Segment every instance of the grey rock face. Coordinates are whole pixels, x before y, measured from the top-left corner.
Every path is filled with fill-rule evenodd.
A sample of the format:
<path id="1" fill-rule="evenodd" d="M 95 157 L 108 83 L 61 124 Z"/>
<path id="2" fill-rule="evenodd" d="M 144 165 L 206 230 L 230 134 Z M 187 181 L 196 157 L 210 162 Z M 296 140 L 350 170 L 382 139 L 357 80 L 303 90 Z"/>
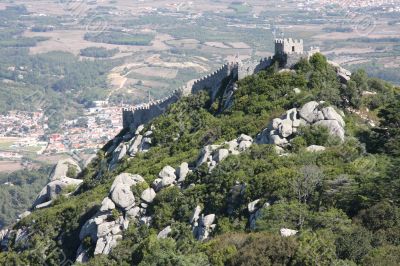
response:
<path id="1" fill-rule="evenodd" d="M 336 120 L 339 124 L 341 127 L 345 127 L 345 123 L 341 115 L 337 113 L 335 109 L 332 107 L 325 107 L 327 108 L 323 108 L 322 111 L 325 120 Z"/>
<path id="2" fill-rule="evenodd" d="M 159 174 L 159 178 L 161 178 L 161 187 L 163 188 L 172 185 L 176 180 L 175 169 L 170 166 L 165 166 L 160 172 Z"/>
<path id="3" fill-rule="evenodd" d="M 165 177 L 170 177 L 174 179 L 176 179 L 175 170 L 175 169 L 170 166 L 165 166 L 160 172 L 158 176 L 159 176 L 159 178 L 163 179 Z"/>
<path id="4" fill-rule="evenodd" d="M 139 135 L 143 130 L 144 129 L 144 125 L 139 125 L 136 130 L 135 133 L 135 135 Z"/>
<path id="5" fill-rule="evenodd" d="M 86 263 L 89 259 L 89 255 L 87 250 L 85 250 L 83 245 L 81 244 L 78 249 L 76 257 L 76 262 L 81 263 Z"/>
<path id="6" fill-rule="evenodd" d="M 102 204 L 100 210 L 102 212 L 103 212 L 115 209 L 115 205 L 113 201 L 107 197 L 103 199 Z"/>
<path id="7" fill-rule="evenodd" d="M 319 103 L 314 101 L 312 101 L 307 103 L 300 109 L 299 114 L 299 115 L 309 123 L 313 123 L 313 122 L 317 121 L 318 117 L 318 112 L 317 108 L 319 105 Z"/>
<path id="8" fill-rule="evenodd" d="M 52 181 L 55 180 L 62 179 L 67 176 L 68 169 L 70 165 L 76 168 L 78 174 L 79 173 L 81 172 L 81 169 L 79 165 L 76 161 L 71 158 L 67 158 L 69 159 L 63 159 L 59 161 L 58 162 L 53 171 L 50 177 L 51 182 Z"/>
<path id="9" fill-rule="evenodd" d="M 22 213 L 17 217 L 20 219 L 22 219 L 30 215 L 32 213 L 30 211 L 26 211 Z"/>
<path id="10" fill-rule="evenodd" d="M 270 141 L 270 144 L 274 144 L 280 146 L 284 146 L 288 144 L 288 143 L 287 139 L 283 138 L 282 138 L 278 135 L 273 135 L 269 137 Z"/>
<path id="11" fill-rule="evenodd" d="M 220 162 L 229 156 L 229 150 L 227 149 L 220 149 L 216 151 L 213 156 L 213 160 L 217 162 L 218 163 Z"/>
<path id="12" fill-rule="evenodd" d="M 296 230 L 289 229 L 285 228 L 281 228 L 280 231 L 281 236 L 283 237 L 287 237 L 295 235 L 299 232 Z"/>
<path id="13" fill-rule="evenodd" d="M 128 173 L 122 173 L 115 177 L 115 178 L 110 190 L 111 192 L 117 184 L 122 184 L 127 186 L 130 187 L 137 184 L 137 183 L 144 182 L 144 178 L 139 175 L 135 175 Z"/>
<path id="14" fill-rule="evenodd" d="M 208 227 L 212 225 L 214 223 L 215 219 L 215 214 L 210 214 L 208 215 L 204 217 L 203 216 L 202 222 L 201 222 L 203 226 Z"/>
<path id="15" fill-rule="evenodd" d="M 193 227 L 193 231 L 194 237 L 198 240 L 202 241 L 208 239 L 211 232 L 215 229 L 216 225 L 212 223 L 215 221 L 215 214 L 211 214 L 204 217 L 203 215 L 199 220 L 199 223 Z"/>
<path id="16" fill-rule="evenodd" d="M 131 190 L 130 191 L 130 186 L 127 186 L 123 184 L 117 184 L 114 188 L 111 193 L 111 198 L 116 205 L 124 209 L 128 209 L 135 205 L 135 199 L 133 194 Z"/>
<path id="17" fill-rule="evenodd" d="M 162 183 L 161 185 L 162 180 L 161 178 L 157 178 L 153 181 L 152 186 L 154 189 L 154 190 L 158 192 L 158 191 L 162 189 Z"/>
<path id="18" fill-rule="evenodd" d="M 241 134 L 238 139 L 238 142 L 247 141 L 253 142 L 252 136 L 251 138 L 250 136 L 243 134 Z"/>
<path id="19" fill-rule="evenodd" d="M 146 202 L 149 203 L 153 202 L 153 201 L 156 196 L 156 192 L 151 188 L 147 188 L 149 189 L 144 190 L 141 195 L 141 199 Z"/>
<path id="20" fill-rule="evenodd" d="M 195 222 L 197 222 L 200 216 L 200 214 L 202 210 L 200 206 L 196 206 L 196 207 L 192 216 L 190 219 L 190 223 L 193 224 Z"/>
<path id="21" fill-rule="evenodd" d="M 248 149 L 252 146 L 252 141 L 244 140 L 240 142 L 239 147 L 239 151 L 242 152 Z"/>
<path id="22" fill-rule="evenodd" d="M 288 119 L 284 119 L 279 126 L 279 131 L 280 135 L 284 138 L 286 138 L 293 134 L 293 131 L 292 127 L 293 123 L 292 120 Z"/>
<path id="23" fill-rule="evenodd" d="M 32 206 L 32 208 L 34 208 L 41 204 L 54 199 L 59 195 L 60 195 L 65 188 L 72 187 L 76 187 L 80 185 L 83 181 L 84 180 L 70 178 L 66 177 L 62 177 L 64 178 L 54 180 L 47 184 L 41 191 L 34 202 Z"/>
<path id="24" fill-rule="evenodd" d="M 338 121 L 334 120 L 322 120 L 315 123 L 314 126 L 321 126 L 326 127 L 329 131 L 330 134 L 338 137 L 342 140 L 340 141 L 344 141 L 345 136 L 345 132 L 343 128 L 340 125 Z"/>
<path id="25" fill-rule="evenodd" d="M 129 147 L 129 151 L 128 151 L 130 156 L 133 156 L 137 154 L 140 150 L 143 137 L 142 135 L 137 135 L 133 140 L 131 143 L 131 146 Z"/>
<path id="26" fill-rule="evenodd" d="M 136 207 L 131 208 L 127 210 L 126 215 L 128 219 L 135 219 L 139 217 L 141 209 L 139 209 L 141 208 L 136 206 Z"/>
<path id="27" fill-rule="evenodd" d="M 172 230 L 171 226 L 167 226 L 167 227 L 163 229 L 163 230 L 158 233 L 157 238 L 160 239 L 164 239 L 168 237 L 168 236 L 172 231 Z"/>
<path id="28" fill-rule="evenodd" d="M 186 178 L 190 171 L 188 163 L 184 162 L 176 169 L 176 173 L 178 180 L 178 182 L 183 182 Z"/>

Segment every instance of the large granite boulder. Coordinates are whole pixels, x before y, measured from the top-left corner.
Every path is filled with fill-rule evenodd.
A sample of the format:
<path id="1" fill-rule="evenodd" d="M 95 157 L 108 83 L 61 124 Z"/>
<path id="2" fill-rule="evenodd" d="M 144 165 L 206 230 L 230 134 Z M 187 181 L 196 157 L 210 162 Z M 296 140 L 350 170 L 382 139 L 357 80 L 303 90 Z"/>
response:
<path id="1" fill-rule="evenodd" d="M 344 129 L 337 120 L 322 120 L 313 124 L 313 126 L 319 126 L 326 127 L 331 135 L 336 136 L 342 141 L 344 141 L 345 137 L 345 131 Z"/>
<path id="2" fill-rule="evenodd" d="M 130 187 L 137 184 L 138 183 L 146 181 L 144 179 L 144 178 L 139 175 L 135 175 L 128 173 L 122 173 L 115 177 L 115 178 L 110 190 L 111 192 L 117 184 L 122 184 L 127 186 Z"/>
<path id="3" fill-rule="evenodd" d="M 141 199 L 146 202 L 149 203 L 153 202 L 153 201 L 156 196 L 156 192 L 152 189 L 154 188 L 148 188 L 143 191 L 141 195 Z"/>
<path id="4" fill-rule="evenodd" d="M 292 120 L 288 119 L 284 119 L 279 126 L 279 131 L 280 135 L 284 138 L 286 138 L 293 134 L 293 124 Z"/>
<path id="5" fill-rule="evenodd" d="M 76 174 L 79 174 L 81 171 L 81 169 L 79 165 L 76 161 L 71 158 L 66 158 L 68 159 L 63 159 L 58 161 L 57 164 L 52 172 L 50 176 L 50 180 L 52 181 L 55 180 L 62 179 L 67 176 L 68 170 L 71 166 L 72 167 L 76 169 Z M 76 176 L 71 176 L 69 177 L 73 178 Z"/>
<path id="6" fill-rule="evenodd" d="M 213 160 L 217 162 L 218 163 L 220 162 L 229 156 L 229 150 L 227 149 L 220 149 L 216 151 L 215 151 L 213 156 Z"/>
<path id="7" fill-rule="evenodd" d="M 80 185 L 83 181 L 84 180 L 70 178 L 66 177 L 61 178 L 63 179 L 56 179 L 47 184 L 41 191 L 35 200 L 32 206 L 33 209 L 39 205 L 54 199 L 59 195 L 67 188 L 75 188 Z"/>
<path id="8" fill-rule="evenodd" d="M 312 123 L 318 120 L 318 109 L 319 103 L 315 101 L 311 101 L 303 105 L 299 112 L 300 117 L 304 119 L 309 123 Z"/>
<path id="9" fill-rule="evenodd" d="M 111 192 L 111 198 L 115 204 L 119 207 L 124 209 L 128 209 L 134 206 L 135 202 L 135 198 L 130 188 L 131 187 L 124 184 L 117 184 L 113 189 Z"/>
<path id="10" fill-rule="evenodd" d="M 178 179 L 178 182 L 183 182 L 186 178 L 190 171 L 188 163 L 184 162 L 176 169 L 176 175 Z"/>
<path id="11" fill-rule="evenodd" d="M 115 209 L 115 207 L 116 207 L 114 203 L 110 198 L 106 197 L 107 198 L 104 198 L 101 204 L 100 211 L 103 212 L 104 212 Z"/>
<path id="12" fill-rule="evenodd" d="M 170 166 L 166 166 L 160 171 L 159 176 L 160 180 L 161 178 L 161 187 L 163 188 L 172 185 L 176 180 L 175 169 Z"/>
<path id="13" fill-rule="evenodd" d="M 332 107 L 326 107 L 322 109 L 322 112 L 324 116 L 325 121 L 326 120 L 336 120 L 339 124 L 341 127 L 345 127 L 345 123 L 341 115 Z"/>

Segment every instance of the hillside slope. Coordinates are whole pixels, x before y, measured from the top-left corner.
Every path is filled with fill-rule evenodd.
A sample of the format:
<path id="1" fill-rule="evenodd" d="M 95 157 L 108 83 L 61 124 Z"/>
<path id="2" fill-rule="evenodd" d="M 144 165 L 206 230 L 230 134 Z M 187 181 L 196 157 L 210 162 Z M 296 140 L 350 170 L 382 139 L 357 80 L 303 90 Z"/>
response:
<path id="1" fill-rule="evenodd" d="M 400 241 L 399 195 L 400 109 L 399 89 L 379 80 L 368 78 L 363 71 L 355 72 L 348 84 L 341 83 L 336 71 L 320 53 L 308 60 L 302 60 L 291 70 L 278 68 L 278 63 L 266 70 L 242 80 L 235 86 L 221 87 L 215 102 L 204 92 L 186 97 L 171 106 L 166 113 L 145 126 L 121 132 L 79 176 L 84 182 L 74 193 L 55 197 L 48 207 L 35 210 L 8 231 L 2 231 L 0 261 L 1 265 L 67 265 L 76 261 L 94 265 L 328 265 L 341 263 L 345 265 L 394 265 L 399 261 Z M 230 103 L 226 104 L 226 89 L 233 89 L 233 97 Z"/>

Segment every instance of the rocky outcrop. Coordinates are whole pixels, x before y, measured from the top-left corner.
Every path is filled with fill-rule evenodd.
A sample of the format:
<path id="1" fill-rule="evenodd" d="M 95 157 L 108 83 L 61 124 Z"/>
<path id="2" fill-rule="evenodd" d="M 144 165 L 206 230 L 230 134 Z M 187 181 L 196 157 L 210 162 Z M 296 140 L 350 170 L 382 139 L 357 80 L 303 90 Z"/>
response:
<path id="1" fill-rule="evenodd" d="M 129 209 L 133 207 L 135 203 L 135 198 L 130 188 L 131 187 L 124 184 L 117 184 L 111 192 L 111 198 L 114 203 L 119 207 L 125 210 Z"/>
<path id="2" fill-rule="evenodd" d="M 109 196 L 103 199 L 100 209 L 93 217 L 86 221 L 81 229 L 79 237 L 82 242 L 86 237 L 90 237 L 92 243 L 95 243 L 94 255 L 101 254 L 107 255 L 117 244 L 118 240 L 122 239 L 122 232 L 128 228 L 130 221 L 134 220 L 139 222 L 144 216 L 146 212 L 147 204 L 151 202 L 155 197 L 155 193 L 152 189 L 148 189 L 143 192 L 140 199 L 136 199 L 133 194 L 131 187 L 146 181 L 139 175 L 135 175 L 127 173 L 122 173 L 115 178 L 109 192 Z M 77 251 L 76 262 L 83 262 L 88 259 L 87 248 L 81 244 Z M 140 203 L 141 199 L 147 203 Z"/>
<path id="3" fill-rule="evenodd" d="M 220 145 L 208 145 L 203 148 L 199 157 L 196 163 L 197 167 L 201 166 L 202 164 L 206 163 L 208 167 L 210 172 L 216 167 L 218 163 L 219 163 L 225 159 L 230 155 L 237 155 L 247 150 L 252 146 L 253 142 L 253 138 L 242 133 L 238 138 L 228 142 L 226 142 Z"/>
<path id="4" fill-rule="evenodd" d="M 197 206 L 194 211 L 189 221 L 192 226 L 192 231 L 194 236 L 197 240 L 202 241 L 208 239 L 211 232 L 215 229 L 216 225 L 214 222 L 216 218 L 215 214 L 210 214 L 205 216 L 201 214 L 202 210 L 200 206 Z"/>
<path id="5" fill-rule="evenodd" d="M 332 107 L 324 107 L 323 102 L 318 102 L 312 101 L 305 104 L 300 109 L 294 108 L 289 110 L 282 117 L 273 119 L 269 125 L 257 136 L 257 143 L 262 144 L 273 144 L 282 148 L 289 146 L 291 141 L 295 136 L 300 126 L 310 126 L 317 127 L 319 126 L 327 128 L 330 134 L 337 137 L 342 141 L 344 141 L 345 135 L 345 123 L 342 116 Z"/>
<path id="6" fill-rule="evenodd" d="M 200 241 L 203 241 L 209 238 L 210 235 L 215 228 L 217 226 L 214 223 L 216 217 L 215 214 L 210 214 L 205 216 L 201 214 L 200 218 L 194 223 L 198 225 L 193 227 L 193 234 L 196 239 Z"/>
<path id="7" fill-rule="evenodd" d="M 54 180 L 47 184 L 41 191 L 34 202 L 31 208 L 35 208 L 44 207 L 48 205 L 43 205 L 41 204 L 46 203 L 54 199 L 59 195 L 62 194 L 65 189 L 69 188 L 76 189 L 76 187 L 80 185 L 83 181 L 84 180 L 69 178 L 64 176 L 64 177 Z"/>
<path id="8" fill-rule="evenodd" d="M 151 148 L 152 142 L 153 129 L 150 130 L 143 133 L 144 127 L 143 125 L 140 125 L 134 132 L 130 131 L 123 136 L 119 138 L 115 138 L 112 144 L 106 154 L 112 154 L 111 159 L 109 165 L 109 169 L 113 170 L 117 164 L 124 156 L 128 155 L 131 157 L 135 157 L 137 153 L 142 152 L 146 152 Z"/>
<path id="9" fill-rule="evenodd" d="M 63 159 L 58 161 L 55 167 L 50 176 L 50 180 L 52 181 L 60 179 L 62 179 L 67 176 L 68 170 L 71 167 L 75 168 L 76 175 L 77 173 L 78 175 L 81 171 L 81 169 L 79 165 L 76 161 L 71 158 L 66 158 L 68 159 Z M 71 176 L 69 177 L 73 178 L 76 176 Z"/>
<path id="10" fill-rule="evenodd" d="M 176 169 L 176 175 L 178 179 L 178 182 L 184 182 L 187 176 L 191 171 L 189 168 L 189 167 L 188 163 L 184 162 Z"/>
<path id="11" fill-rule="evenodd" d="M 141 199 L 147 203 L 152 203 L 155 197 L 156 197 L 156 193 L 152 188 L 148 188 L 143 191 L 141 195 Z"/>

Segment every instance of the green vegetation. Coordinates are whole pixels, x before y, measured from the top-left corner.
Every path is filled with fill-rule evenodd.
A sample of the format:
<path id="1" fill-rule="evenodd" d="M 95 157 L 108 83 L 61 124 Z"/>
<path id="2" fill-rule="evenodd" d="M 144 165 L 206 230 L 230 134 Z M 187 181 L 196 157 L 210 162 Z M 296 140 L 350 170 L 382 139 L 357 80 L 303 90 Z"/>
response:
<path id="1" fill-rule="evenodd" d="M 230 156 L 218 165 L 210 174 L 204 166 L 199 168 L 187 177 L 182 190 L 172 186 L 159 192 L 147 211 L 154 218 L 151 227 L 131 223 L 123 238 L 109 256 L 94 256 L 87 265 L 317 265 L 370 265 L 382 261 L 392 266 L 397 262 L 400 239 L 399 161 L 399 90 L 384 82 L 370 78 L 360 71 L 353 76 L 352 94 L 346 94 L 324 56 L 316 55 L 308 61 L 298 63 L 296 73 L 276 73 L 276 66 L 239 82 L 239 87 L 234 96 L 234 104 L 231 109 L 221 112 L 219 107 L 210 104 L 209 97 L 205 92 L 185 98 L 170 107 L 166 114 L 154 120 L 153 149 L 130 160 L 123 159 L 112 172 L 108 171 L 107 162 L 111 159 L 101 151 L 95 161 L 83 172 L 84 184 L 78 193 L 67 200 L 60 198 L 50 208 L 37 211 L 20 222 L 17 227 L 29 226 L 34 236 L 27 239 L 27 248 L 11 245 L 8 253 L 0 253 L 0 264 L 15 261 L 20 264 L 31 263 L 46 253 L 45 262 L 51 265 L 60 263 L 63 255 L 72 260 L 79 245 L 78 234 L 83 223 L 96 212 L 102 199 L 106 196 L 114 177 L 121 172 L 141 174 L 150 184 L 165 165 L 176 167 L 183 161 L 194 163 L 202 146 L 233 139 L 242 133 L 254 136 L 267 125 L 270 119 L 279 116 L 284 110 L 301 105 L 308 100 L 325 100 L 339 108 L 356 105 L 363 109 L 371 103 L 361 93 L 366 87 L 377 92 L 373 97 L 380 99 L 384 94 L 388 104 L 379 106 L 372 110 L 381 120 L 381 127 L 370 129 L 356 115 L 346 114 L 346 141 L 342 143 L 332 140 L 324 129 L 301 129 L 289 156 L 277 156 L 272 145 L 253 145 L 249 151 L 237 156 Z M 188 221 L 196 205 L 202 205 L 206 214 L 216 213 L 217 226 L 210 241 L 200 242 L 194 240 Z M 248 203 L 257 199 L 271 203 L 269 207 L 262 209 L 253 231 L 249 229 Z M 304 147 L 312 144 L 324 145 L 328 149 L 322 153 L 305 152 Z M 284 227 L 300 231 L 296 236 L 284 238 L 279 235 L 279 230 Z M 157 239 L 156 234 L 169 224 L 173 229 L 168 239 Z M 245 193 L 232 195 L 231 189 L 238 182 L 246 184 Z M 136 197 L 148 186 L 140 185 L 133 189 Z M 85 239 L 85 246 L 93 246 L 91 239 Z M 293 92 L 295 86 L 303 91 L 298 95 Z M 351 96 L 361 101 L 348 101 Z"/>
<path id="2" fill-rule="evenodd" d="M 116 60 L 99 61 L 87 60 L 80 60 L 80 58 L 69 53 L 61 52 L 52 52 L 35 55 L 30 54 L 29 47 L 35 46 L 38 42 L 48 40 L 43 37 L 24 37 L 23 32 L 28 29 L 28 25 L 36 25 L 32 30 L 42 31 L 50 25 L 57 25 L 61 22 L 56 17 L 35 17 L 21 16 L 28 14 L 24 6 L 12 6 L 0 11 L 0 16 L 2 20 L 0 24 L 0 72 L 0 112 L 2 113 L 13 110 L 36 111 L 40 109 L 44 110 L 49 117 L 50 130 L 56 130 L 64 119 L 75 117 L 79 114 L 84 106 L 95 100 L 103 100 L 108 93 L 107 82 L 107 73 L 120 62 Z M 114 52 L 112 49 L 106 52 Z"/>
<path id="3" fill-rule="evenodd" d="M 150 34 L 136 34 L 121 32 L 102 32 L 100 33 L 86 33 L 84 37 L 85 39 L 86 40 L 94 42 L 113 44 L 124 45 L 137 45 L 146 46 L 150 45 L 152 41 L 154 38 L 154 36 Z"/>
<path id="4" fill-rule="evenodd" d="M 103 58 L 112 57 L 118 53 L 119 51 L 119 49 L 108 49 L 101 47 L 87 47 L 89 48 L 81 49 L 80 54 L 82 56 L 88 57 Z"/>
<path id="5" fill-rule="evenodd" d="M 9 225 L 16 220 L 18 215 L 30 208 L 37 195 L 43 187 L 47 184 L 52 167 L 46 166 L 47 167 L 42 167 L 36 170 L 21 170 L 8 174 L 0 174 L 0 197 L 2 200 L 0 203 L 0 229 L 5 226 Z"/>

